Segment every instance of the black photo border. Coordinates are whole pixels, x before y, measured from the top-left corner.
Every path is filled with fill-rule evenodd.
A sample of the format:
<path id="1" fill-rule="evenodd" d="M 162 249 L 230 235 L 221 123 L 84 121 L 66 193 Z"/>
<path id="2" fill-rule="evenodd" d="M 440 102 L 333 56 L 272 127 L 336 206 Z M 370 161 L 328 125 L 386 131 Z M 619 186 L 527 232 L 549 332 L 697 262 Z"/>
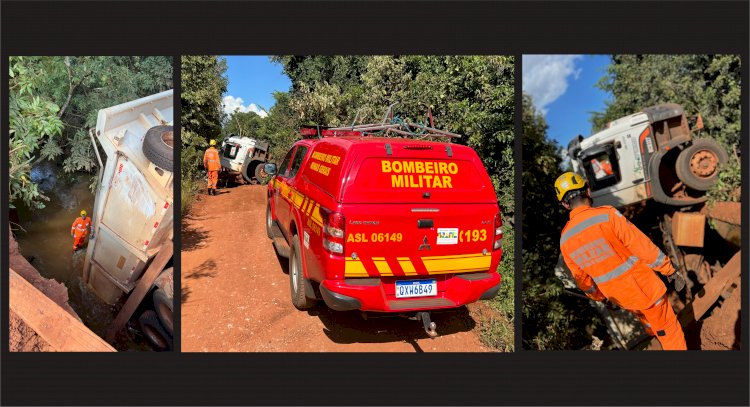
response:
<path id="1" fill-rule="evenodd" d="M 252 353 L 201 354 L 120 352 L 116 354 L 70 353 L 8 353 L 8 274 L 1 273 L 1 405 L 469 405 L 748 405 L 748 312 L 742 314 L 742 351 L 636 352 L 524 351 L 521 347 L 521 203 L 520 93 L 516 100 L 516 286 L 516 352 L 456 354 L 286 354 Z M 0 7 L 2 18 L 2 73 L 8 72 L 8 55 L 172 55 L 175 66 L 175 126 L 179 128 L 179 55 L 202 54 L 266 55 L 301 54 L 504 54 L 516 57 L 515 90 L 521 91 L 521 54 L 574 53 L 740 54 L 742 59 L 742 156 L 748 158 L 748 1 L 572 1 L 475 1 L 471 2 L 385 1 L 340 2 L 260 1 L 20 2 L 3 1 Z M 742 309 L 748 310 L 748 250 L 742 254 Z M 2 132 L 8 134 L 7 79 L 2 82 Z M 1 189 L 3 222 L 8 222 L 8 188 Z M 748 242 L 748 205 L 743 206 L 742 242 Z M 2 232 L 2 271 L 8 268 L 7 235 Z M 0 159 L 2 186 L 8 183 L 8 159 Z M 180 248 L 179 219 L 175 218 L 175 244 Z M 742 202 L 748 202 L 747 176 L 743 180 Z M 175 257 L 175 282 L 179 290 L 179 256 Z M 747 159 L 742 162 L 742 174 L 750 174 Z M 2 149 L 8 154 L 8 137 L 2 137 Z M 179 207 L 179 192 L 175 193 L 175 206 Z"/>

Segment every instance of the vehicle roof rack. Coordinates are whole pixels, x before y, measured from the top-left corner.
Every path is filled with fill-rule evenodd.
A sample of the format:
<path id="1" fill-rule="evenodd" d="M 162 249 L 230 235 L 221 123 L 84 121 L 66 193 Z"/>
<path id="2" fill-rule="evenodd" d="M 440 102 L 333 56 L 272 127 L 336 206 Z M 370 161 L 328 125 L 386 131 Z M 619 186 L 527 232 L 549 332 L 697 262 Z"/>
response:
<path id="1" fill-rule="evenodd" d="M 324 137 L 353 136 L 359 135 L 362 136 L 377 136 L 386 137 L 396 135 L 425 139 L 434 137 L 452 139 L 461 137 L 461 135 L 421 124 L 403 121 L 396 117 L 390 124 L 365 124 L 349 126 L 328 128 L 320 134 Z"/>

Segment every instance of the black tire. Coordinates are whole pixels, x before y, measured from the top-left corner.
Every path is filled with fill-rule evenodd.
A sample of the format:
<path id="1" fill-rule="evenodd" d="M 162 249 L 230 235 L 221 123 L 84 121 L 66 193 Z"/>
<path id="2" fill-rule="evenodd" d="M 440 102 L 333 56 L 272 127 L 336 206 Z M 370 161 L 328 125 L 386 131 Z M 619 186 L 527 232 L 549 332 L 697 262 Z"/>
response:
<path id="1" fill-rule="evenodd" d="M 698 139 L 693 142 L 692 145 L 682 151 L 677 158 L 675 165 L 676 174 L 681 181 L 689 187 L 698 191 L 706 191 L 712 187 L 718 179 L 719 167 L 727 162 L 728 156 L 726 152 L 719 144 L 712 140 L 706 139 Z M 694 170 L 700 171 L 697 174 Z"/>
<path id="2" fill-rule="evenodd" d="M 272 216 L 270 204 L 270 201 L 267 206 L 266 217 L 266 227 L 267 235 L 269 239 L 273 239 L 274 237 L 273 230 L 273 226 L 274 222 Z"/>
<path id="3" fill-rule="evenodd" d="M 298 237 L 295 235 L 292 239 L 289 260 L 290 291 L 293 305 L 300 310 L 305 310 L 314 306 L 316 301 L 306 297 L 305 292 L 305 283 L 301 261 L 301 254 Z"/>
<path id="4" fill-rule="evenodd" d="M 139 318 L 139 323 L 143 334 L 147 339 L 152 348 L 157 351 L 170 351 L 172 348 L 172 338 L 167 333 L 159 321 L 157 314 L 152 310 L 146 310 Z"/>
<path id="5" fill-rule="evenodd" d="M 173 300 L 168 297 L 165 291 L 158 287 L 154 292 L 152 297 L 155 311 L 162 325 L 170 336 L 173 336 Z"/>
<path id="6" fill-rule="evenodd" d="M 254 170 L 255 178 L 259 184 L 263 184 L 264 183 L 267 176 L 267 174 L 264 169 L 264 163 L 260 162 L 259 161 Z"/>
<path id="7" fill-rule="evenodd" d="M 161 125 L 150 128 L 147 132 L 145 136 L 142 148 L 143 154 L 154 164 L 158 167 L 173 173 L 173 126 L 165 125 Z"/>
<path id="8" fill-rule="evenodd" d="M 243 179 L 246 183 L 252 183 L 253 179 L 254 172 L 254 168 L 252 167 L 253 163 L 254 162 L 250 162 L 246 161 L 243 165 L 243 166 L 241 170 L 241 175 Z"/>

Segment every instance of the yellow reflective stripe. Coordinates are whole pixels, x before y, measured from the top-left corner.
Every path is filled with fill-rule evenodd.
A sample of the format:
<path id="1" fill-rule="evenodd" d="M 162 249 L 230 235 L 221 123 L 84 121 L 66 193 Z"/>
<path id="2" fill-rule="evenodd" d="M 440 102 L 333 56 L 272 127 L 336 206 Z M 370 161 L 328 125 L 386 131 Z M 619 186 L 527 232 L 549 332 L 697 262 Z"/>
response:
<path id="1" fill-rule="evenodd" d="M 293 202 L 294 206 L 298 208 L 302 206 L 301 205 L 304 199 L 304 195 L 296 191 L 293 191 Z"/>
<path id="2" fill-rule="evenodd" d="M 417 273 L 411 261 L 408 257 L 398 257 L 397 260 L 399 264 L 405 275 L 417 275 Z"/>
<path id="3" fill-rule="evenodd" d="M 345 266 L 345 270 L 344 275 L 347 277 L 367 277 L 368 275 L 363 263 L 358 259 L 346 259 Z"/>
<path id="4" fill-rule="evenodd" d="M 488 255 L 478 254 L 472 254 L 468 255 L 432 256 L 421 258 L 429 274 L 461 273 L 487 271 L 490 267 L 492 258 Z M 365 267 L 360 259 L 346 259 L 345 268 L 345 277 L 365 277 L 369 276 Z M 386 257 L 371 257 L 377 272 L 380 276 L 394 276 L 393 272 L 387 262 Z M 406 257 L 397 257 L 396 259 L 400 266 L 406 276 L 417 276 L 418 274 L 410 258 Z"/>
<path id="5" fill-rule="evenodd" d="M 431 260 L 452 259 L 470 258 L 477 257 L 487 257 L 481 253 L 473 253 L 475 254 L 457 255 L 435 256 L 425 256 L 420 258 L 423 260 Z"/>
<path id="6" fill-rule="evenodd" d="M 316 204 L 315 202 L 310 202 L 310 204 L 308 206 L 306 213 L 307 216 L 310 216 L 313 209 Z"/>
<path id="7" fill-rule="evenodd" d="M 320 214 L 320 209 L 319 211 L 320 206 L 321 205 L 317 204 L 316 205 L 311 215 L 310 214 L 312 220 L 316 223 L 321 226 L 323 226 L 323 222 L 322 218 Z"/>
<path id="8" fill-rule="evenodd" d="M 388 264 L 384 257 L 373 257 L 372 259 L 375 265 L 378 272 L 381 276 L 393 276 L 393 274 Z"/>
<path id="9" fill-rule="evenodd" d="M 476 254 L 474 255 L 460 256 L 446 256 L 442 258 L 426 257 L 421 258 L 429 274 L 436 274 L 456 272 L 485 271 L 489 269 L 492 259 L 490 255 Z"/>

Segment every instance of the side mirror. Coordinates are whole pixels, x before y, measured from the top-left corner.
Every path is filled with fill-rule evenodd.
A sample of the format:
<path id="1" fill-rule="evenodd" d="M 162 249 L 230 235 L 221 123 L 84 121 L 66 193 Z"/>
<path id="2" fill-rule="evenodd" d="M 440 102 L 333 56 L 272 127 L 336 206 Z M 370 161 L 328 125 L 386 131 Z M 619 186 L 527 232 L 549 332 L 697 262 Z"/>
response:
<path id="1" fill-rule="evenodd" d="M 277 167 L 275 163 L 266 163 L 264 166 L 264 171 L 269 175 L 275 175 L 277 171 Z"/>

